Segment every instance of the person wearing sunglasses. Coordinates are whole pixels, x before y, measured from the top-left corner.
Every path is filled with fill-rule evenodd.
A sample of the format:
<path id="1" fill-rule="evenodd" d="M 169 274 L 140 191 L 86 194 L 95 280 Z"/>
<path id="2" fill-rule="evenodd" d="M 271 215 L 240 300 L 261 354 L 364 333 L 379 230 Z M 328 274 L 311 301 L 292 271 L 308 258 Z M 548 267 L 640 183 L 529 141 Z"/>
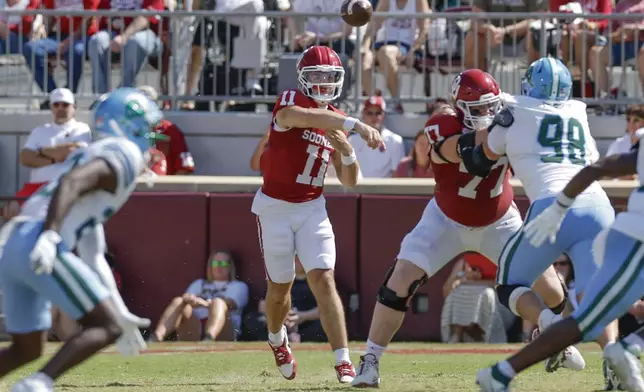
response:
<path id="1" fill-rule="evenodd" d="M 644 128 L 644 104 L 633 104 L 628 106 L 626 113 L 626 131 L 624 135 L 618 138 L 611 143 L 607 150 L 606 155 L 607 156 L 622 154 L 629 152 L 632 146 L 637 143 L 638 139 L 635 135 L 637 130 Z M 619 179 L 628 180 L 636 179 L 634 175 L 628 175 L 617 178 Z"/>
<path id="2" fill-rule="evenodd" d="M 349 141 L 354 148 L 357 158 L 360 163 L 361 172 L 364 177 L 379 178 L 390 178 L 405 155 L 405 149 L 402 137 L 388 129 L 384 125 L 386 104 L 384 98 L 378 95 L 374 95 L 365 101 L 363 110 L 362 121 L 371 126 L 379 131 L 387 147 L 383 148 L 371 149 L 363 139 L 358 134 L 354 134 L 349 137 Z"/>
<path id="3" fill-rule="evenodd" d="M 164 311 L 155 330 L 150 337 L 151 341 L 163 341 L 171 332 L 176 332 L 178 341 L 197 341 L 201 340 L 212 341 L 232 341 L 236 339 L 241 329 L 241 319 L 243 310 L 248 302 L 248 286 L 243 282 L 236 280 L 235 263 L 229 252 L 217 251 L 211 254 L 206 267 L 206 277 L 194 281 L 187 289 L 183 295 L 175 297 Z"/>

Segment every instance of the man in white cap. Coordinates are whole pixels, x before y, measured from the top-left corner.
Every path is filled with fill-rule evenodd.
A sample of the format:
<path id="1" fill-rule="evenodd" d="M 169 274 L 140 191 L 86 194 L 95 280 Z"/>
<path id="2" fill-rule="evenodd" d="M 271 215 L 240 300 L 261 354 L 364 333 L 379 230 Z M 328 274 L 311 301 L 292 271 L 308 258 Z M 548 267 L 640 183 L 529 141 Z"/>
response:
<path id="1" fill-rule="evenodd" d="M 75 101 L 74 94 L 68 88 L 58 88 L 51 92 L 49 98 L 50 105 L 53 116 L 53 122 L 47 123 L 32 130 L 20 154 L 20 163 L 26 167 L 31 168 L 30 179 L 15 196 L 19 198 L 28 198 L 42 186 L 58 175 L 62 169 L 61 164 L 73 150 L 87 146 L 91 141 L 91 132 L 88 124 L 75 120 Z"/>
<path id="2" fill-rule="evenodd" d="M 366 144 L 357 134 L 350 136 L 349 140 L 355 151 L 362 173 L 365 178 L 385 178 L 392 177 L 392 173 L 397 169 L 398 165 L 405 155 L 405 150 L 403 138 L 399 135 L 384 127 L 384 123 L 386 104 L 384 98 L 378 95 L 374 95 L 365 101 L 362 119 L 363 122 L 379 130 L 387 147 L 386 149 L 371 149 Z"/>

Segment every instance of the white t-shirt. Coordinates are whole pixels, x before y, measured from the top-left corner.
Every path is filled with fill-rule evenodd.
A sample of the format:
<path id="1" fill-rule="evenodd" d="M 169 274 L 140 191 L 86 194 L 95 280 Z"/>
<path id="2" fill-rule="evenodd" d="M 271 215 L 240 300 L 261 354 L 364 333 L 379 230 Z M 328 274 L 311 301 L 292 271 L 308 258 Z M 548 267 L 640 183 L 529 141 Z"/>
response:
<path id="1" fill-rule="evenodd" d="M 204 279 L 195 280 L 187 289 L 186 293 L 195 295 L 205 300 L 210 300 L 214 298 L 227 298 L 232 300 L 238 305 L 236 309 L 231 311 L 231 318 L 234 327 L 238 332 L 241 327 L 241 319 L 243 311 L 248 302 L 249 296 L 248 286 L 244 282 L 238 281 L 220 282 L 222 281 L 208 281 Z M 204 307 L 199 307 L 193 310 L 194 313 L 200 320 L 208 318 L 208 309 Z"/>
<path id="2" fill-rule="evenodd" d="M 313 14 L 323 12 L 333 12 L 338 14 L 338 17 L 334 18 L 320 17 L 306 17 L 306 31 L 312 32 L 321 35 L 328 35 L 332 33 L 342 31 L 344 23 L 339 15 L 343 0 L 292 0 L 292 8 L 294 12 L 306 13 Z"/>
<path id="3" fill-rule="evenodd" d="M 606 155 L 607 156 L 622 154 L 627 153 L 631 150 L 632 144 L 631 135 L 627 133 L 621 137 L 618 138 L 611 143 L 607 150 Z"/>
<path id="4" fill-rule="evenodd" d="M 65 143 L 74 142 L 84 142 L 88 144 L 92 142 L 91 132 L 89 126 L 85 123 L 73 119 L 63 124 L 59 125 L 55 123 L 47 123 L 32 130 L 23 148 L 37 151 L 39 148 L 52 147 Z M 48 182 L 57 177 L 67 168 L 63 162 L 32 169 L 30 175 L 30 182 L 35 183 Z"/>
<path id="5" fill-rule="evenodd" d="M 348 138 L 355 151 L 360 167 L 362 173 L 365 178 L 387 178 L 392 177 L 392 173 L 396 170 L 398 165 L 405 155 L 405 147 L 401 136 L 383 127 L 381 134 L 386 146 L 386 150 L 379 149 L 371 149 L 363 139 L 357 134 L 353 134 Z"/>

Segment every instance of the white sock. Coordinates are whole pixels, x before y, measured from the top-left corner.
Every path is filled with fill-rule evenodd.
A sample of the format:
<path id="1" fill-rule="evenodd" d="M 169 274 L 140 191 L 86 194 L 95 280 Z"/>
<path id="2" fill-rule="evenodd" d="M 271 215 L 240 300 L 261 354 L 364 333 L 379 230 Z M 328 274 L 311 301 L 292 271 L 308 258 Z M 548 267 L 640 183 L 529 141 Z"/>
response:
<path id="1" fill-rule="evenodd" d="M 563 318 L 561 315 L 556 315 L 549 309 L 544 309 L 539 316 L 538 323 L 540 331 L 542 332 L 546 329 L 551 325 Z"/>
<path id="2" fill-rule="evenodd" d="M 497 367 L 502 374 L 509 378 L 513 378 L 517 375 L 515 371 L 509 363 L 508 361 L 502 361 L 497 364 Z"/>
<path id="3" fill-rule="evenodd" d="M 383 354 L 386 349 L 386 346 L 380 346 L 376 344 L 373 341 L 369 340 L 367 342 L 367 347 L 366 354 L 371 354 L 375 356 L 378 361 Z"/>
<path id="4" fill-rule="evenodd" d="M 636 333 L 632 333 L 623 339 L 623 341 L 630 345 L 634 344 L 639 346 L 640 348 L 644 350 L 644 339 L 641 337 Z"/>
<path id="5" fill-rule="evenodd" d="M 268 339 L 270 344 L 275 347 L 278 347 L 282 345 L 286 336 L 286 330 L 284 326 L 282 326 L 278 333 L 272 333 L 269 329 L 268 335 Z"/>
<path id="6" fill-rule="evenodd" d="M 342 348 L 334 351 L 335 357 L 336 365 L 346 362 L 351 363 L 351 361 L 349 355 L 349 349 L 347 348 Z"/>

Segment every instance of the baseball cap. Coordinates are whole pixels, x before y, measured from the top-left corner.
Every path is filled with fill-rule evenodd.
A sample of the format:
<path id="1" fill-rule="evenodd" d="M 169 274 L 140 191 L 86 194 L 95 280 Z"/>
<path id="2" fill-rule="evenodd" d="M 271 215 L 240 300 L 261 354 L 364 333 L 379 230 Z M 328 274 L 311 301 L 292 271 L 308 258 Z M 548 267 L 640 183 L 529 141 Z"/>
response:
<path id="1" fill-rule="evenodd" d="M 70 89 L 64 88 L 57 88 L 50 93 L 50 102 L 52 104 L 61 102 L 73 105 L 75 104 L 75 100 L 74 95 Z"/>
<path id="2" fill-rule="evenodd" d="M 375 95 L 370 97 L 365 101 L 364 106 L 364 110 L 368 110 L 370 108 L 377 108 L 384 112 L 386 108 L 386 103 L 383 97 L 378 95 Z"/>
<path id="3" fill-rule="evenodd" d="M 153 101 L 157 101 L 158 97 L 158 93 L 154 87 L 147 85 L 137 87 L 138 91 L 145 95 Z"/>

